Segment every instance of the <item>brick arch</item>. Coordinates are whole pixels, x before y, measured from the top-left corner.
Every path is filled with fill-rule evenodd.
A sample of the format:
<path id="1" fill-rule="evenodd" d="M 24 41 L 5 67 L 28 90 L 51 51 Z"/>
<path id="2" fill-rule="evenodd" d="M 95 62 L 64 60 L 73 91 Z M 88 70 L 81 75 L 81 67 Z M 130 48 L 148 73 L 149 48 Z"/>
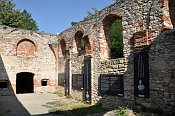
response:
<path id="1" fill-rule="evenodd" d="M 83 37 L 84 32 L 80 29 L 81 30 L 78 30 L 74 33 L 74 37 L 72 43 L 72 48 L 74 53 L 79 53 L 77 54 L 82 55 L 84 53 L 84 49 L 81 48 L 85 46 L 80 44 L 86 44 L 85 43 Z M 84 43 L 82 43 L 82 42 L 83 42 Z"/>
<path id="2" fill-rule="evenodd" d="M 23 39 L 21 40 L 17 43 L 17 47 L 16 52 L 17 56 L 28 57 L 32 57 L 36 55 L 36 51 L 37 51 L 35 43 L 31 40 L 27 39 Z"/>
<path id="3" fill-rule="evenodd" d="M 111 45 L 110 38 L 110 34 L 109 32 L 111 31 L 109 31 L 111 27 L 114 22 L 114 21 L 118 19 L 118 20 L 122 20 L 122 17 L 120 15 L 116 14 L 109 14 L 107 15 L 102 19 L 100 29 L 100 40 L 99 38 L 100 46 L 100 52 L 101 58 L 109 58 L 111 57 L 111 53 L 110 46 Z"/>
<path id="4" fill-rule="evenodd" d="M 66 53 L 66 51 L 67 47 L 65 39 L 61 39 L 59 43 L 59 57 L 65 57 Z"/>
<path id="5" fill-rule="evenodd" d="M 86 56 L 92 56 L 92 38 L 91 38 L 87 35 L 83 37 L 84 42 L 84 46 L 85 50 L 84 51 Z"/>
<path id="6" fill-rule="evenodd" d="M 174 29 L 175 27 L 175 0 L 169 0 L 168 2 L 169 6 L 168 4 L 169 8 L 169 13 L 171 22 L 173 26 Z"/>

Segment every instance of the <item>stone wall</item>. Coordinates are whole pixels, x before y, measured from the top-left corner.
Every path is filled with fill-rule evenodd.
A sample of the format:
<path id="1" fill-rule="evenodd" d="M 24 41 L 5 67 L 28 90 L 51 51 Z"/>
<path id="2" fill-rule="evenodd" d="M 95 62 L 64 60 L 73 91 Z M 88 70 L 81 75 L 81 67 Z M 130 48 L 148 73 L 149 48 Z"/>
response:
<path id="1" fill-rule="evenodd" d="M 0 75 L 0 80 L 9 80 L 10 84 L 9 85 L 9 89 L 11 85 L 15 94 L 16 92 L 16 82 L 17 74 L 23 72 L 29 72 L 34 74 L 34 92 L 54 92 L 55 90 L 55 86 L 56 70 L 55 65 L 56 67 L 56 60 L 53 52 L 48 44 L 49 40 L 55 40 L 57 39 L 55 35 L 40 33 L 35 32 L 31 31 L 17 29 L 4 26 L 0 26 L 0 58 L 1 66 Z M 47 81 L 48 86 L 41 86 L 41 80 L 44 79 L 48 79 L 48 83 Z"/>
<path id="2" fill-rule="evenodd" d="M 175 57 L 175 30 L 170 30 L 172 31 L 168 31 L 164 32 L 157 37 L 154 41 L 149 51 L 149 57 L 150 79 L 150 83 L 151 93 L 149 101 L 149 104 L 151 107 L 165 109 L 163 110 L 171 111 L 175 110 L 174 108 L 175 104 L 175 80 L 174 76 L 175 72 L 174 73 L 175 63 L 174 59 Z"/>
<path id="3" fill-rule="evenodd" d="M 82 56 L 84 55 L 72 58 L 71 63 L 71 77 L 72 79 L 72 75 L 75 74 L 83 74 L 84 72 L 83 73 L 83 68 L 84 64 L 83 59 L 84 57 Z M 81 91 L 81 89 L 77 90 L 78 89 L 72 89 L 71 93 L 73 94 L 71 94 L 73 98 L 83 101 L 83 87 Z"/>
<path id="4" fill-rule="evenodd" d="M 92 68 L 91 66 L 92 72 L 91 90 L 92 98 L 91 103 L 94 104 L 98 103 L 99 101 L 107 107 L 116 106 L 127 102 L 133 104 L 135 101 L 135 99 L 140 103 L 145 103 L 148 107 L 151 100 L 153 101 L 151 94 L 149 99 L 145 99 L 135 98 L 134 94 L 134 72 L 133 53 L 142 50 L 143 46 L 147 46 L 149 48 L 154 42 L 157 37 L 162 31 L 173 28 L 172 21 L 170 17 L 169 9 L 169 1 L 167 0 L 119 0 L 119 1 L 97 12 L 94 15 L 88 16 L 82 21 L 81 21 L 76 25 L 64 31 L 58 35 L 59 40 L 65 39 L 67 47 L 66 49 L 69 50 L 70 55 L 70 59 L 73 65 L 70 70 L 73 72 L 81 72 L 80 68 L 82 65 L 81 63 L 75 62 L 76 56 L 78 52 L 77 49 L 75 36 L 77 32 L 83 33 L 82 38 L 86 37 L 89 44 L 88 50 L 84 50 L 87 51 L 83 55 L 87 57 L 92 57 L 93 63 Z M 99 87 L 98 79 L 101 73 L 110 74 L 115 74 L 122 73 L 124 76 L 124 97 L 103 96 L 98 95 L 98 85 Z M 118 59 L 110 60 L 109 39 L 109 32 L 107 32 L 108 29 L 113 20 L 119 18 L 122 20 L 123 30 L 123 40 L 124 48 L 123 50 L 124 54 L 123 61 L 119 64 L 115 65 Z M 159 102 L 155 101 L 157 102 L 153 102 L 154 105 L 159 104 Z M 150 73 L 150 78 L 153 78 L 151 74 Z M 150 85 L 151 90 L 154 88 Z M 109 64 L 115 62 L 114 65 Z M 155 97 L 159 95 L 154 94 Z M 118 69 L 121 67 L 121 71 Z M 150 70 L 151 73 L 151 67 Z"/>
<path id="5" fill-rule="evenodd" d="M 48 90 L 50 91 L 56 86 L 58 91 L 64 94 L 73 96 L 75 98 L 81 100 L 85 100 L 83 96 L 84 90 L 79 91 L 72 89 L 72 74 L 84 74 L 84 58 L 91 57 L 91 76 L 90 74 L 91 82 L 91 98 L 90 103 L 95 104 L 100 103 L 104 106 L 110 108 L 128 104 L 132 105 L 137 102 L 149 107 L 157 108 L 162 110 L 169 111 L 174 110 L 174 95 L 174 61 L 174 31 L 170 31 L 162 33 L 164 31 L 173 28 L 173 17 L 174 1 L 164 0 L 117 0 L 119 1 L 99 11 L 92 15 L 86 17 L 76 25 L 64 31 L 57 36 L 53 35 L 21 30 L 5 27 L 0 27 L 0 39 L 1 43 L 0 47 L 1 59 L 1 80 L 9 79 L 15 91 L 16 78 L 16 74 L 20 72 L 31 72 L 35 74 L 34 78 L 35 80 L 35 91 L 45 91 L 45 88 L 41 87 L 41 79 L 49 79 L 49 83 Z M 150 94 L 148 98 L 140 98 L 134 95 L 134 77 L 135 79 L 134 70 L 134 54 L 141 51 L 148 51 L 149 59 L 149 72 Z M 99 78 L 101 74 L 115 74 L 113 75 L 122 74 L 123 76 L 123 96 L 99 95 Z M 115 19 L 119 19 L 122 21 L 123 31 L 123 42 L 124 46 L 123 53 L 123 58 L 115 59 L 111 59 L 110 52 L 109 28 Z M 81 39 L 84 43 L 84 51 L 81 47 Z M 65 82 L 68 77 L 69 82 Z M 63 85 L 59 85 L 60 81 Z"/>
<path id="6" fill-rule="evenodd" d="M 123 58 L 119 58 L 117 59 L 103 60 L 101 62 L 101 70 L 100 74 L 124 74 L 125 68 L 125 59 Z"/>
<path id="7" fill-rule="evenodd" d="M 125 59 L 123 58 L 118 58 L 118 59 L 102 60 L 101 63 L 101 68 L 100 68 L 101 70 L 99 74 L 106 74 L 115 75 L 120 75 L 118 74 L 124 75 L 125 67 Z M 122 105 L 124 104 L 123 100 L 124 101 L 122 96 L 116 96 L 108 95 L 102 94 L 104 95 L 101 95 L 99 103 L 101 103 L 103 106 L 111 109 L 116 107 L 117 106 Z M 99 87 L 95 93 L 98 93 L 99 96 Z M 99 82 L 99 79 L 100 75 L 99 75 L 98 80 L 95 80 Z M 124 81 L 125 83 L 125 79 L 124 77 Z M 99 86 L 99 83 L 98 84 Z"/>

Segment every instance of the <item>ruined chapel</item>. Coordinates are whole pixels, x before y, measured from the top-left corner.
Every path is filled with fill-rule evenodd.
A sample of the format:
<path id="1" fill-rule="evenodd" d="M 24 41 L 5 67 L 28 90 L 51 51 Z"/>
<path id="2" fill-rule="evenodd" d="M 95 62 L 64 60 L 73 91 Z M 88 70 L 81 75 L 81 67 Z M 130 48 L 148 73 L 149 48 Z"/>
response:
<path id="1" fill-rule="evenodd" d="M 92 15 L 88 16 L 77 24 L 57 35 L 18 29 L 0 25 L 0 95 L 6 95 L 45 92 L 59 92 L 67 96 L 72 96 L 73 98 L 93 104 L 97 104 L 99 103 L 108 108 L 112 108 L 121 105 L 131 105 L 135 103 L 141 104 L 147 107 L 158 109 L 170 112 L 175 112 L 175 30 L 173 29 L 175 26 L 175 0 L 118 0 L 117 2 L 99 11 Z M 119 20 L 122 22 L 123 44 L 123 56 L 114 58 L 110 55 L 112 54 L 109 29 L 115 20 Z"/>

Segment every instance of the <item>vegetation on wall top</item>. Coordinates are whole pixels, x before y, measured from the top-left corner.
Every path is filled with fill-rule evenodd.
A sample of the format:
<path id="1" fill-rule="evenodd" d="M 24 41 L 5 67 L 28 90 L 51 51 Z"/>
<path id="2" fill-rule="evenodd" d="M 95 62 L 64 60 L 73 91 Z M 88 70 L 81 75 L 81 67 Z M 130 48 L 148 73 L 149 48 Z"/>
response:
<path id="1" fill-rule="evenodd" d="M 12 0 L 0 0 L 0 24 L 12 27 L 23 29 L 32 30 L 37 31 L 38 29 L 38 27 L 36 21 L 33 19 L 31 14 L 25 10 L 22 11 L 22 13 L 19 9 L 15 9 L 15 5 Z"/>

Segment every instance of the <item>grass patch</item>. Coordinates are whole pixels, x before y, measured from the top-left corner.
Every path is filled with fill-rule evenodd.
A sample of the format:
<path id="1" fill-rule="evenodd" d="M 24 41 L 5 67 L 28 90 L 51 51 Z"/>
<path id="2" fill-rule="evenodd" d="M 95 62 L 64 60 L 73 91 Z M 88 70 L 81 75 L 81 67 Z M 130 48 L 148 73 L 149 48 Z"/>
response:
<path id="1" fill-rule="evenodd" d="M 58 91 L 53 94 L 57 94 L 58 97 L 63 97 L 64 95 L 59 91 Z"/>
<path id="2" fill-rule="evenodd" d="M 99 105 L 92 105 L 94 106 L 87 104 L 83 103 L 79 101 L 71 99 L 72 98 L 66 98 L 66 97 L 58 101 L 46 103 L 49 105 L 50 105 L 54 106 L 49 110 L 49 113 L 60 114 L 60 115 L 69 116 L 76 116 L 81 114 L 81 116 L 85 116 L 89 114 L 91 114 L 103 112 L 107 111 L 106 109 Z"/>
<path id="3" fill-rule="evenodd" d="M 97 105 L 93 105 L 95 106 L 91 106 L 82 108 L 73 109 L 71 112 L 76 116 L 78 116 L 80 114 L 83 116 L 85 116 L 89 114 L 91 114 L 103 112 L 107 110 L 102 107 Z"/>
<path id="4" fill-rule="evenodd" d="M 70 116 L 77 116 L 81 114 L 81 116 L 85 116 L 89 114 L 91 114 L 103 112 L 107 111 L 107 110 L 100 106 L 96 105 L 90 106 L 91 105 L 81 104 L 79 105 L 64 106 L 62 107 L 56 107 L 49 110 L 50 113 L 62 114 L 63 115 L 68 116 L 72 115 Z"/>

